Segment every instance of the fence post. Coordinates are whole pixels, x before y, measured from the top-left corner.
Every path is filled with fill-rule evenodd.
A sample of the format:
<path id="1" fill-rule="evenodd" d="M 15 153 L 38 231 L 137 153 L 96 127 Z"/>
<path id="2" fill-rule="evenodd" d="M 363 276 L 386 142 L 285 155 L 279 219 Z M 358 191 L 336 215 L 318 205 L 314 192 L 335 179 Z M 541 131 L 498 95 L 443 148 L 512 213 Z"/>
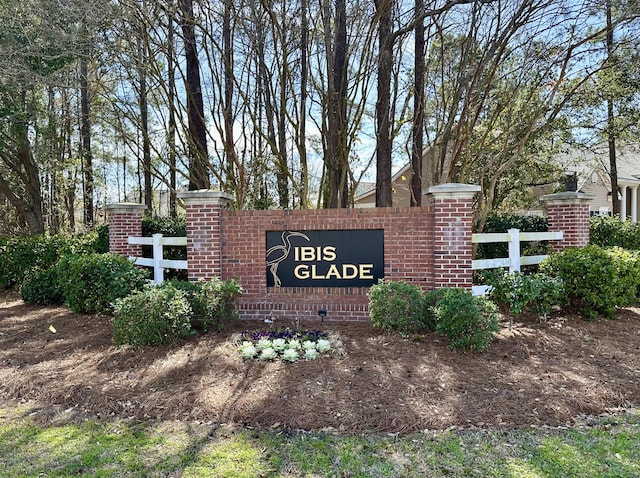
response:
<path id="1" fill-rule="evenodd" d="M 520 230 L 514 228 L 508 230 L 509 237 L 509 241 L 508 245 L 510 265 L 509 269 L 509 273 L 520 272 L 521 268 L 520 257 L 521 257 L 520 240 Z"/>
<path id="2" fill-rule="evenodd" d="M 454 183 L 449 183 L 430 187 L 426 190 L 433 208 L 434 219 L 433 254 L 434 288 L 453 287 L 472 289 L 473 276 L 472 267 L 473 251 L 472 240 L 473 210 L 473 198 L 480 190 L 480 186 Z"/>
<path id="3" fill-rule="evenodd" d="M 163 247 L 161 241 L 163 237 L 162 233 L 152 234 L 153 244 L 154 282 L 159 285 L 164 281 L 164 270 L 161 266 L 160 263 L 163 258 Z"/>
<path id="4" fill-rule="evenodd" d="M 575 192 L 562 192 L 543 196 L 539 199 L 547 205 L 547 209 L 548 231 L 564 231 L 564 237 L 562 241 L 552 241 L 554 251 L 559 252 L 568 247 L 581 247 L 589 244 L 589 230 L 590 226 L 589 219 L 590 215 L 588 202 L 592 200 L 594 196 L 583 193 Z"/>
<path id="5" fill-rule="evenodd" d="M 142 204 L 126 203 L 119 203 L 104 206 L 108 216 L 109 232 L 109 251 L 113 253 L 120 254 L 126 257 L 141 257 L 143 248 L 139 245 L 133 245 L 128 243 L 128 236 L 138 237 L 142 235 L 142 214 L 146 210 L 146 206 Z"/>

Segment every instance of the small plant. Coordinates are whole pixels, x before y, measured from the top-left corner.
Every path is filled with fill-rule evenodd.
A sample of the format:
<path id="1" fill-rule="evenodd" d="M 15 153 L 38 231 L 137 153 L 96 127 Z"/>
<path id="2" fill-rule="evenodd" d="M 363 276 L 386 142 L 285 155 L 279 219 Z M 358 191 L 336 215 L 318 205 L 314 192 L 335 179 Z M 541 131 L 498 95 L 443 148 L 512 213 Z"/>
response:
<path id="1" fill-rule="evenodd" d="M 239 347 L 240 355 L 245 359 L 251 359 L 255 358 L 265 361 L 275 360 L 279 358 L 286 362 L 292 363 L 298 361 L 301 355 L 306 360 L 314 360 L 321 354 L 331 351 L 331 344 L 324 333 L 313 331 L 293 331 L 289 329 L 279 331 L 257 332 L 252 333 L 246 332 L 242 335 L 245 339 Z"/>
<path id="2" fill-rule="evenodd" d="M 403 282 L 386 282 L 382 280 L 377 284 L 373 285 L 369 292 L 369 311 L 373 327 L 387 331 L 394 331 L 403 334 L 409 334 L 429 328 L 429 323 L 426 304 L 422 291 L 418 286 Z"/>
<path id="3" fill-rule="evenodd" d="M 205 332 L 213 328 L 217 330 L 224 330 L 227 326 L 229 321 L 237 317 L 237 312 L 234 301 L 242 294 L 242 286 L 234 279 L 224 281 L 215 277 L 208 281 L 202 280 L 197 282 L 171 281 L 174 286 L 186 292 L 193 308 L 193 328 Z"/>
<path id="4" fill-rule="evenodd" d="M 113 331 L 116 345 L 128 344 L 134 346 L 158 345 L 175 342 L 179 339 L 192 334 L 190 319 L 192 312 L 189 302 L 184 292 L 168 284 L 160 286 L 149 286 L 142 290 L 115 301 L 114 308 Z"/>
<path id="5" fill-rule="evenodd" d="M 65 298 L 65 302 L 74 312 L 89 313 L 95 312 L 112 313 L 112 303 L 117 299 L 125 297 L 134 291 L 141 290 L 146 282 L 147 274 L 125 258 L 114 254 L 99 254 L 94 253 L 85 255 L 71 255 L 62 258 L 57 268 L 60 285 Z"/>
<path id="6" fill-rule="evenodd" d="M 496 306 L 485 297 L 474 297 L 468 290 L 453 288 L 444 288 L 429 296 L 434 303 L 433 311 L 436 321 L 436 332 L 449 338 L 451 348 L 479 351 L 484 351 L 490 344 L 499 328 L 498 323 Z"/>
<path id="7" fill-rule="evenodd" d="M 567 300 L 562 279 L 541 273 L 526 275 L 519 272 L 509 273 L 503 269 L 483 273 L 486 283 L 491 286 L 490 297 L 500 306 L 508 310 L 510 318 L 510 330 L 511 330 L 513 317 L 518 317 L 528 309 L 539 315 L 546 321 L 549 314 L 554 306 L 561 305 Z"/>

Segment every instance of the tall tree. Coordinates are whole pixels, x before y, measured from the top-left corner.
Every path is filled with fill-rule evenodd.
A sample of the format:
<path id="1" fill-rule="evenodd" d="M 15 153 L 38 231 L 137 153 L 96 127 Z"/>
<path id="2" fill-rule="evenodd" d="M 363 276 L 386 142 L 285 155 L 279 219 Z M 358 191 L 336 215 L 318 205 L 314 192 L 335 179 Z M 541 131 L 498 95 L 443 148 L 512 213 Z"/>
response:
<path id="1" fill-rule="evenodd" d="M 180 0 L 181 20 L 185 53 L 186 70 L 185 91 L 186 89 L 189 135 L 188 140 L 190 157 L 189 162 L 189 190 L 210 189 L 210 180 L 208 172 L 208 153 L 203 96 L 200 75 L 200 65 L 198 53 L 193 4 L 193 0 Z"/>

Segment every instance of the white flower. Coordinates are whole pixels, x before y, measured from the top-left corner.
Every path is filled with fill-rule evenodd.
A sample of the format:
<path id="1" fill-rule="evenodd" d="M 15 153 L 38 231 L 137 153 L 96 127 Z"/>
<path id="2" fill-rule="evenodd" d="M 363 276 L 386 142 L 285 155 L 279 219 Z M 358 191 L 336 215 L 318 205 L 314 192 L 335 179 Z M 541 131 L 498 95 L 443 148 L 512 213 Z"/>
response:
<path id="1" fill-rule="evenodd" d="M 310 349 L 306 349 L 305 352 L 304 356 L 305 360 L 315 360 L 318 356 L 319 355 L 317 350 L 314 348 Z"/>
<path id="2" fill-rule="evenodd" d="M 294 349 L 299 350 L 301 347 L 300 341 L 296 339 L 290 339 L 288 343 L 288 348 L 290 349 Z"/>
<path id="3" fill-rule="evenodd" d="M 277 353 L 273 348 L 269 347 L 264 349 L 263 349 L 260 354 L 259 359 L 265 361 L 272 360 L 276 358 L 278 354 Z"/>
<path id="4" fill-rule="evenodd" d="M 319 339 L 316 344 L 316 348 L 318 352 L 323 353 L 328 351 L 331 350 L 331 346 L 329 340 L 323 339 Z"/>
<path id="5" fill-rule="evenodd" d="M 281 351 L 285 349 L 286 347 L 286 340 L 283 338 L 275 338 L 272 343 L 272 347 L 277 351 Z"/>
<path id="6" fill-rule="evenodd" d="M 282 354 L 282 358 L 284 361 L 293 362 L 297 361 L 299 357 L 299 354 L 297 350 L 290 348 L 286 348 Z"/>
<path id="7" fill-rule="evenodd" d="M 256 348 L 260 351 L 262 351 L 268 348 L 272 348 L 272 342 L 268 338 L 262 337 L 264 338 L 260 338 L 256 345 Z"/>
<path id="8" fill-rule="evenodd" d="M 315 350 L 316 348 L 316 343 L 312 341 L 308 340 L 305 340 L 302 345 L 305 350 Z"/>
<path id="9" fill-rule="evenodd" d="M 248 359 L 253 358 L 257 355 L 257 351 L 252 342 L 244 341 L 242 345 L 240 347 L 240 353 L 243 358 Z"/>

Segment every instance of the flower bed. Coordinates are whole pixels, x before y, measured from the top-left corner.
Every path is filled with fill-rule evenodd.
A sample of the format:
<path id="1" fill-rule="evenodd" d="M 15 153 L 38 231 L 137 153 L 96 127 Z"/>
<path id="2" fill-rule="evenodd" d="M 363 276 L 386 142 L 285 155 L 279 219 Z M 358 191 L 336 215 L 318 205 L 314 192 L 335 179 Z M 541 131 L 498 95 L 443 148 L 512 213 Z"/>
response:
<path id="1" fill-rule="evenodd" d="M 288 362 L 295 362 L 301 359 L 308 360 L 314 360 L 322 354 L 331 351 L 331 344 L 326 333 L 315 331 L 293 331 L 289 329 L 279 331 L 243 332 L 242 337 L 242 342 L 239 347 L 239 351 L 242 357 L 247 360 L 254 359 L 269 361 L 278 359 Z"/>

